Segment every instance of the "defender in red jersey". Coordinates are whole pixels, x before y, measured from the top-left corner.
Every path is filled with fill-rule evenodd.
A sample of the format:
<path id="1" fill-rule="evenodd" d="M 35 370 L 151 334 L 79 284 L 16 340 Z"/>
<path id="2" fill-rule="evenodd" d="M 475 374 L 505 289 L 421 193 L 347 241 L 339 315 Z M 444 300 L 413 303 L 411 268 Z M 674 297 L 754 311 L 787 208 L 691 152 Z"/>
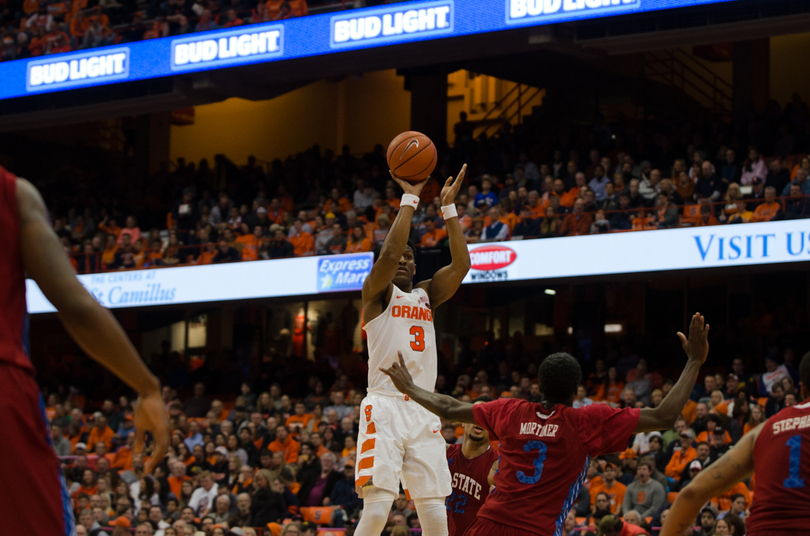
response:
<path id="1" fill-rule="evenodd" d="M 545 400 L 541 403 L 510 399 L 474 405 L 415 387 L 402 358 L 385 371 L 403 394 L 446 420 L 477 424 L 489 432 L 491 438 L 499 440 L 500 463 L 494 478 L 496 488 L 479 512 L 477 520 L 467 529 L 466 536 L 521 536 L 528 535 L 557 536 L 563 533 L 564 522 L 581 489 L 591 457 L 622 451 L 626 448 L 633 433 L 649 432 L 672 427 L 689 397 L 708 352 L 708 326 L 698 313 L 691 320 L 689 339 L 679 333 L 688 361 L 679 380 L 656 409 L 615 409 L 605 405 L 593 405 L 578 409 L 571 408 L 581 377 L 579 363 L 571 355 L 563 353 L 553 354 L 544 359 L 539 368 L 539 381 Z"/>
<path id="2" fill-rule="evenodd" d="M 489 494 L 490 487 L 493 483 L 493 476 L 498 455 L 490 445 L 489 435 L 487 431 L 476 425 L 467 422 L 464 426 L 464 436 L 462 444 L 448 445 L 446 452 L 447 460 L 452 478 L 452 493 L 446 500 L 449 536 L 462 536 L 470 525 L 474 522 L 479 511 Z M 493 401 L 491 397 L 480 396 L 473 400 L 472 404 L 482 404 Z"/>
<path id="3" fill-rule="evenodd" d="M 783 409 L 743 437 L 736 446 L 711 465 L 680 492 L 667 518 L 660 536 L 679 536 L 693 525 L 698 512 L 706 502 L 726 491 L 755 472 L 756 478 L 750 515 L 745 518 L 747 536 L 784 536 L 810 533 L 807 515 L 810 510 L 810 401 L 810 352 L 803 357 L 800 366 L 801 393 L 805 403 Z"/>
<path id="4" fill-rule="evenodd" d="M 134 389 L 140 397 L 135 409 L 136 441 L 135 450 L 139 452 L 144 449 L 144 432 L 152 430 L 157 444 L 146 470 L 150 471 L 164 457 L 168 447 L 168 423 L 159 383 L 146 367 L 111 313 L 99 305 L 79 282 L 51 225 L 42 199 L 31 184 L 0 167 L 0 316 L 0 420 L 3 439 L 0 443 L 0 482 L 15 484 L 0 487 L 0 501 L 4 511 L 13 512 L 4 522 L 3 534 L 11 536 L 24 535 L 71 536 L 77 534 L 71 506 L 57 457 L 52 447 L 41 394 L 34 379 L 34 368 L 29 359 L 26 347 L 26 315 L 25 280 L 26 272 L 37 283 L 45 296 L 56 308 L 66 329 L 84 350 Z"/>

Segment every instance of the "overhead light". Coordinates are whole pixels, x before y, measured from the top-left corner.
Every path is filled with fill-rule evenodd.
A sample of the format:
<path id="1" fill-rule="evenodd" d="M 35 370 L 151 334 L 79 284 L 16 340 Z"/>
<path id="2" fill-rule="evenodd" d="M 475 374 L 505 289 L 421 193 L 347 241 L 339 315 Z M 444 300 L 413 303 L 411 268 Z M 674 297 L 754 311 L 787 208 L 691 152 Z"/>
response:
<path id="1" fill-rule="evenodd" d="M 545 289 L 544 292 L 546 294 L 552 296 L 556 295 L 556 290 L 550 289 Z"/>
<path id="2" fill-rule="evenodd" d="M 604 332 L 610 334 L 622 333 L 624 329 L 623 324 L 618 323 L 614 324 L 605 324 L 604 328 Z"/>

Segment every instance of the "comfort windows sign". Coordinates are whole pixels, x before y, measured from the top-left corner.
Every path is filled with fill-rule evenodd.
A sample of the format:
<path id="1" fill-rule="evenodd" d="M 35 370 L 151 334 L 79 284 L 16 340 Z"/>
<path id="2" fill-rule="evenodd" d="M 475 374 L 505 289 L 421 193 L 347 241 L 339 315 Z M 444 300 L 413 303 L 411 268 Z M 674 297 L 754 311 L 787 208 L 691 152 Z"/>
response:
<path id="1" fill-rule="evenodd" d="M 453 33 L 454 4 L 452 0 L 436 2 L 427 2 L 403 7 L 366 10 L 357 14 L 334 16 L 331 20 L 331 48 L 354 46 L 360 43 L 382 43 L 417 39 L 422 36 L 433 36 Z"/>
<path id="2" fill-rule="evenodd" d="M 579 17 L 599 14 L 606 15 L 612 12 L 621 12 L 639 8 L 641 0 L 507 0 L 507 23 L 512 23 L 528 21 L 541 21 L 547 19 Z"/>
<path id="3" fill-rule="evenodd" d="M 284 27 L 279 25 L 265 27 L 249 27 L 238 30 L 173 40 L 171 44 L 171 67 L 172 71 L 197 70 L 210 66 L 223 66 L 254 62 L 259 60 L 281 56 L 283 52 Z"/>
<path id="4" fill-rule="evenodd" d="M 56 88 L 65 88 L 83 85 L 90 85 L 103 81 L 126 79 L 129 75 L 130 65 L 130 54 L 129 47 L 95 52 L 64 56 L 32 61 L 27 65 L 26 82 L 26 88 L 30 92 Z"/>

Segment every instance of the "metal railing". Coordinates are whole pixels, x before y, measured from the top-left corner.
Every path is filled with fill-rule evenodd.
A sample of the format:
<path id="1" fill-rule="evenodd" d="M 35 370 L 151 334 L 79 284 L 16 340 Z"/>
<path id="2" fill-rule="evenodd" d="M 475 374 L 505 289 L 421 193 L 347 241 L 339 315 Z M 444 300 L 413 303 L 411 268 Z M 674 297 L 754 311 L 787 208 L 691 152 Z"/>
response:
<path id="1" fill-rule="evenodd" d="M 728 82 L 687 53 L 679 49 L 649 52 L 645 53 L 645 73 L 648 78 L 675 87 L 716 114 L 726 119 L 731 118 L 733 86 Z"/>
<path id="2" fill-rule="evenodd" d="M 476 131 L 474 131 L 474 138 L 484 134 L 488 136 L 493 134 L 504 125 L 511 122 L 517 118 L 518 123 L 522 122 L 524 108 L 532 103 L 542 90 L 539 88 L 523 84 L 516 84 L 499 100 L 494 105 L 482 118 L 476 121 Z"/>

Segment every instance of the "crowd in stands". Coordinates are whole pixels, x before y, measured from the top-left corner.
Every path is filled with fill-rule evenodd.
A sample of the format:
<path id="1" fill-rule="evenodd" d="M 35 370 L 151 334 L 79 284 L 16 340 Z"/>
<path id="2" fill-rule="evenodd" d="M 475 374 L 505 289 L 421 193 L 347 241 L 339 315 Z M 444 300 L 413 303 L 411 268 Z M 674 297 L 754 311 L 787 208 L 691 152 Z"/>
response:
<path id="1" fill-rule="evenodd" d="M 130 398 L 117 395 L 94 401 L 73 383 L 47 392 L 46 407 L 56 451 L 61 456 L 81 534 L 95 535 L 110 527 L 115 535 L 187 535 L 224 536 L 231 534 L 313 535 L 326 526 L 351 532 L 363 509 L 354 487 L 357 436 L 364 381 L 355 382 L 341 370 L 330 368 L 326 374 L 308 376 L 297 358 L 292 358 L 299 382 L 276 382 L 284 373 L 270 374 L 271 381 L 237 381 L 212 371 L 198 381 L 171 368 L 179 355 L 153 356 L 152 366 L 164 381 L 163 394 L 172 429 L 168 458 L 150 475 L 143 474 L 144 456 L 133 454 L 134 432 Z M 566 523 L 564 535 L 593 534 L 598 530 L 609 531 L 622 519 L 630 534 L 656 534 L 679 490 L 767 417 L 801 401 L 796 389 L 798 381 L 793 350 L 786 348 L 780 360 L 768 353 L 762 374 L 753 374 L 739 357 L 707 374 L 695 388 L 673 429 L 635 435 L 624 452 L 592 460 L 586 481 Z M 665 398 L 674 382 L 648 367 L 647 360 L 625 347 L 607 359 L 597 358 L 587 370 L 573 407 L 602 403 L 618 407 L 655 407 Z M 466 400 L 482 395 L 543 400 L 537 377 L 538 360 L 495 345 L 489 349 L 492 366 L 485 368 L 470 367 L 452 376 L 440 372 L 436 390 Z M 702 510 L 693 536 L 743 534 L 754 488 L 755 475 L 709 502 Z M 413 506 L 403 492 L 392 506 L 386 534 L 404 535 L 421 526 Z M 464 429 L 446 421 L 441 432 L 447 443 L 460 443 Z"/>
<path id="2" fill-rule="evenodd" d="M 0 61 L 5 61 L 156 38 L 286 19 L 308 15 L 308 0 L 152 0 L 141 2 L 129 0 L 9 0 L 0 3 Z"/>
<path id="3" fill-rule="evenodd" d="M 460 223 L 469 243 L 698 226 L 739 224 L 810 217 L 810 156 L 781 153 L 808 150 L 807 137 L 769 143 L 760 136 L 744 139 L 729 135 L 732 143 L 707 144 L 701 140 L 720 124 L 704 125 L 687 136 L 669 137 L 652 128 L 647 138 L 639 132 L 636 147 L 624 146 L 635 125 L 624 119 L 611 126 L 600 124 L 581 132 L 579 145 L 591 149 L 560 148 L 555 145 L 573 145 L 569 134 L 552 143 L 528 129 L 514 132 L 507 125 L 493 138 L 471 138 L 475 127 L 464 118 L 456 126 L 456 145 L 444 152 L 443 162 L 422 191 L 420 206 L 412 219 L 412 241 L 420 247 L 442 247 L 447 239 L 439 209 L 440 178 L 455 174 L 463 161 L 470 161 L 468 178 L 457 201 Z M 373 251 L 379 249 L 398 211 L 401 192 L 389 176 L 381 145 L 358 159 L 346 146 L 340 155 L 314 147 L 289 159 L 262 164 L 252 157 L 242 168 L 218 154 L 212 167 L 206 158 L 197 164 L 180 159 L 173 168 L 142 182 L 145 193 L 129 192 L 126 206 L 118 190 L 105 205 L 88 193 L 98 190 L 85 184 L 80 195 L 59 196 L 52 204 L 55 228 L 80 273 L 108 270 Z M 800 101 L 791 103 L 779 117 L 782 122 L 795 121 L 807 130 L 805 104 Z M 761 143 L 774 156 L 765 158 L 752 142 Z M 135 212 L 150 220 L 141 227 Z M 722 130 L 710 137 L 722 140 Z M 746 130 L 756 132 L 756 121 Z"/>

